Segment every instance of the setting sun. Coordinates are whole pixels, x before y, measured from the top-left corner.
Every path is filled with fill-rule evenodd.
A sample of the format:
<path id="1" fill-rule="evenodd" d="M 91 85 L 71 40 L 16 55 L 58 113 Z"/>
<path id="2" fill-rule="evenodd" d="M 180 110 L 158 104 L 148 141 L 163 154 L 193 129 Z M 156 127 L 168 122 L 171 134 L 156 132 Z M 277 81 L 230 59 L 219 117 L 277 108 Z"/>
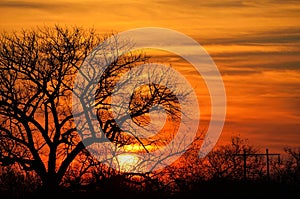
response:
<path id="1" fill-rule="evenodd" d="M 140 168 L 137 168 L 140 161 L 140 158 L 136 155 L 133 153 L 123 153 L 125 154 L 121 154 L 117 156 L 116 157 L 116 163 L 119 167 L 120 171 L 124 172 L 129 171 L 133 171 L 138 169 Z"/>

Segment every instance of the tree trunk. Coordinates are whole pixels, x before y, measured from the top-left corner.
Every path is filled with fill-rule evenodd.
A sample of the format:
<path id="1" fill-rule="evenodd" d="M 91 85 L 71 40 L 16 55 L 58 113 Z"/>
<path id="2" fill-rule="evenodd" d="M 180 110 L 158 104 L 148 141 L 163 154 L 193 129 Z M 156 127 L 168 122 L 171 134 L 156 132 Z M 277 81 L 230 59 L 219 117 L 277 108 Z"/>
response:
<path id="1" fill-rule="evenodd" d="M 48 172 L 47 177 L 43 182 L 43 191 L 47 193 L 48 194 L 57 193 L 59 190 L 59 183 L 60 183 L 57 179 L 57 174 L 55 173 L 49 173 Z"/>

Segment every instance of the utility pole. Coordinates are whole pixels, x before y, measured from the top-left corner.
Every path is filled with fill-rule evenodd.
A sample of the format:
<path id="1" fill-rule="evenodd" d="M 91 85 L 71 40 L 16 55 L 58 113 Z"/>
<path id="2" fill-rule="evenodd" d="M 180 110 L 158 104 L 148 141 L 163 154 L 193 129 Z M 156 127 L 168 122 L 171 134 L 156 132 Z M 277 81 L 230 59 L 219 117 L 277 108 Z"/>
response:
<path id="1" fill-rule="evenodd" d="M 266 165 L 267 179 L 269 182 L 270 178 L 270 162 L 269 164 L 270 158 L 268 157 L 273 156 L 278 156 L 278 161 L 280 161 L 280 154 L 276 153 L 274 153 L 270 154 L 268 148 L 266 148 L 266 153 L 260 153 L 262 154 L 256 153 L 252 154 L 250 153 L 246 153 L 246 150 L 244 149 L 242 154 L 235 154 L 238 156 L 243 156 L 243 168 L 244 180 L 248 179 L 247 178 L 247 157 L 252 156 L 258 157 L 259 156 L 266 156 Z"/>
<path id="2" fill-rule="evenodd" d="M 243 153 L 244 167 L 243 166 L 244 170 L 244 180 L 246 180 L 247 176 L 247 168 L 246 170 L 247 164 L 246 165 L 247 160 L 247 156 L 246 151 L 244 148 Z"/>
<path id="3" fill-rule="evenodd" d="M 269 152 L 267 147 L 266 149 L 266 158 L 267 164 L 266 162 L 267 166 L 267 179 L 269 182 L 270 178 L 270 174 L 269 163 Z"/>

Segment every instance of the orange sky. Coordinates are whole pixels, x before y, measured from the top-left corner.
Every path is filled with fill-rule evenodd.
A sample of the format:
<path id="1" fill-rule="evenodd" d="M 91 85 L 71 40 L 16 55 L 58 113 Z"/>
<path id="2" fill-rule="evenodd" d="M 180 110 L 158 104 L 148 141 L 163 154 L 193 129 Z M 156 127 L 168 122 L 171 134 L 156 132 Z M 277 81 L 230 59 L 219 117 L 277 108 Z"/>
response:
<path id="1" fill-rule="evenodd" d="M 20 1 L 0 0 L 0 31 L 9 31 L 41 25 L 76 25 L 86 27 L 94 27 L 100 32 L 106 33 L 111 31 L 119 32 L 134 28 L 149 26 L 157 26 L 177 30 L 193 38 L 203 45 L 214 60 L 222 75 L 227 93 L 227 118 L 220 141 L 225 140 L 232 135 L 240 135 L 244 138 L 248 138 L 250 142 L 263 148 L 268 147 L 271 152 L 282 152 L 283 146 L 300 146 L 300 0 L 255 0 L 251 1 L 233 0 L 226 1 L 222 0 L 202 1 L 196 0 L 140 0 L 57 0 L 49 1 L 27 0 Z"/>

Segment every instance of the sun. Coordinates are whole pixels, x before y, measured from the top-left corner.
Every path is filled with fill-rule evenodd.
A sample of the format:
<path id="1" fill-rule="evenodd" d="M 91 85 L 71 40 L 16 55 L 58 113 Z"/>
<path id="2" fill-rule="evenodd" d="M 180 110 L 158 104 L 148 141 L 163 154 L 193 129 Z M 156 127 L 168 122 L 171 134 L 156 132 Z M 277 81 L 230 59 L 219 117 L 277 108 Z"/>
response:
<path id="1" fill-rule="evenodd" d="M 116 163 L 118 166 L 120 171 L 125 172 L 134 172 L 138 170 L 138 167 L 141 160 L 138 156 L 132 153 L 125 153 L 118 155 L 116 158 Z"/>

